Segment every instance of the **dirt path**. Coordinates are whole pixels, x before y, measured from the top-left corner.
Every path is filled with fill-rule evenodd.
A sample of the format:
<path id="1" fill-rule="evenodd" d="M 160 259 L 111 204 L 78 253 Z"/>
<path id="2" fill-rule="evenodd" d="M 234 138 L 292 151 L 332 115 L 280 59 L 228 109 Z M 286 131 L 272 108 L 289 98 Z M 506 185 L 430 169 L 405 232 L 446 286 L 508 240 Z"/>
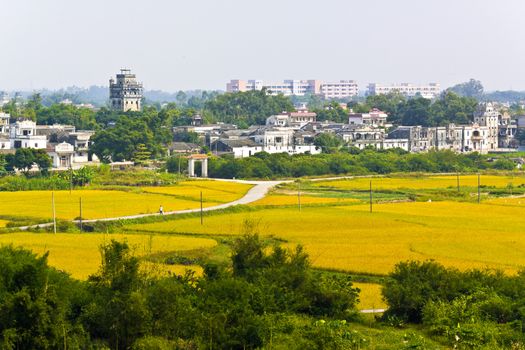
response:
<path id="1" fill-rule="evenodd" d="M 202 211 L 205 212 L 223 209 L 237 205 L 244 205 L 258 200 L 264 198 L 268 191 L 277 185 L 282 183 L 291 182 L 291 180 L 281 181 L 250 181 L 240 180 L 218 179 L 209 179 L 215 181 L 233 182 L 245 184 L 253 184 L 254 186 L 242 197 L 234 201 L 214 206 L 203 208 Z M 141 218 L 162 215 L 158 213 L 149 213 L 147 214 L 141 214 L 97 219 L 83 220 L 83 223 L 105 222 Z M 164 215 L 176 215 L 200 212 L 201 208 L 196 208 L 194 209 L 180 210 L 165 212 Z M 26 230 L 32 228 L 42 228 L 52 226 L 54 223 L 44 223 L 40 224 L 18 227 L 19 230 Z M 73 220 L 74 223 L 78 223 L 78 220 Z"/>

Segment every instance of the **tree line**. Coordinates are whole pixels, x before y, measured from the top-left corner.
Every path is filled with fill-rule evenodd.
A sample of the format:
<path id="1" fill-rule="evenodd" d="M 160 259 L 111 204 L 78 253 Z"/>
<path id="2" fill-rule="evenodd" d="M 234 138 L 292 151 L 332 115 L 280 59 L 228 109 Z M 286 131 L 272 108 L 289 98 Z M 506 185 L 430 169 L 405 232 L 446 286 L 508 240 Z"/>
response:
<path id="1" fill-rule="evenodd" d="M 317 155 L 303 154 L 298 155 L 260 153 L 248 158 L 236 158 L 232 156 L 212 157 L 209 162 L 209 173 L 210 177 L 227 178 L 271 178 L 292 177 L 351 174 L 355 175 L 378 174 L 386 174 L 400 172 L 470 172 L 488 169 L 511 170 L 515 168 L 515 164 L 504 157 L 491 162 L 488 156 L 476 153 L 460 154 L 450 151 L 430 151 L 426 153 L 409 153 L 400 149 L 384 150 L 350 148 L 336 153 L 325 153 Z"/>

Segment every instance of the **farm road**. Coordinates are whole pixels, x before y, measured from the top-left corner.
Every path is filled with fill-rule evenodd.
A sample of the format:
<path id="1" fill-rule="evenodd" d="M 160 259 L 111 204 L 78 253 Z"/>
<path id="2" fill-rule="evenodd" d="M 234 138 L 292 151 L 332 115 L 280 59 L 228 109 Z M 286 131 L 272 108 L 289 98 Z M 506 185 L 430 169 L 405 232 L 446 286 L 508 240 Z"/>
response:
<path id="1" fill-rule="evenodd" d="M 273 181 L 251 181 L 241 180 L 219 179 L 209 179 L 216 181 L 233 182 L 245 184 L 253 184 L 254 186 L 242 197 L 234 201 L 214 206 L 203 208 L 203 212 L 223 209 L 237 205 L 244 205 L 258 200 L 264 198 L 268 191 L 275 186 L 282 183 L 291 182 L 291 180 Z M 159 216 L 159 213 L 149 213 L 147 214 L 140 214 L 116 217 L 104 218 L 97 219 L 83 220 L 83 223 L 89 223 L 107 221 L 114 221 L 131 219 L 135 219 L 153 216 Z M 200 208 L 193 209 L 170 211 L 164 213 L 164 215 L 176 215 L 200 212 Z M 52 226 L 54 223 L 45 223 L 41 224 L 18 227 L 21 230 L 26 230 L 31 228 L 46 227 Z M 78 220 L 74 220 L 73 222 L 78 222 Z"/>

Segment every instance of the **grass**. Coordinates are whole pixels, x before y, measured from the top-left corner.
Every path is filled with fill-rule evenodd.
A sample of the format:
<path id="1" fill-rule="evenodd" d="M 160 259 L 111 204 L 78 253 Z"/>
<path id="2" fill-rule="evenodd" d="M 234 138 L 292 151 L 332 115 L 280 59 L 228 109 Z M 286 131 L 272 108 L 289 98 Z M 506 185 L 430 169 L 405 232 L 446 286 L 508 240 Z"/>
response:
<path id="1" fill-rule="evenodd" d="M 73 190 L 71 194 L 67 191 L 54 191 L 56 213 L 57 219 L 72 220 L 80 215 L 79 201 L 82 197 L 82 218 L 87 219 L 94 219 L 157 212 L 161 204 L 165 211 L 192 209 L 200 207 L 200 194 L 202 190 L 204 201 L 203 207 L 212 206 L 223 202 L 237 199 L 243 196 L 251 186 L 249 185 L 225 183 L 213 181 L 190 181 L 167 187 L 155 187 L 135 188 L 131 191 L 111 190 Z M 40 220 L 40 222 L 47 221 L 52 217 L 52 196 L 51 191 L 23 191 L 19 192 L 0 192 L 0 212 L 3 216 L 24 217 L 28 216 Z"/>
<path id="2" fill-rule="evenodd" d="M 198 248 L 205 249 L 214 247 L 217 243 L 214 239 L 160 235 L 120 234 L 60 234 L 11 233 L 0 235 L 0 245 L 11 244 L 29 249 L 39 255 L 49 252 L 49 261 L 50 265 L 71 274 L 74 278 L 83 279 L 96 272 L 100 266 L 101 258 L 99 249 L 100 245 L 113 239 L 120 241 L 125 241 L 134 249 L 134 253 L 139 256 L 145 256 L 162 252 L 167 252 L 193 250 Z M 174 265 L 160 267 L 160 270 L 183 271 L 183 267 Z"/>

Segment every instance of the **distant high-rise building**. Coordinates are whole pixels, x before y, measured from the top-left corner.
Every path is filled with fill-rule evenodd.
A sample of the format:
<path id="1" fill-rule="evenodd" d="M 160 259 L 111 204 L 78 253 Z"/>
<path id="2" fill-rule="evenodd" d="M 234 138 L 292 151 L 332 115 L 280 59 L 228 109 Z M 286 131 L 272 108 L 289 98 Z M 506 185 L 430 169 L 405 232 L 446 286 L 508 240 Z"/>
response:
<path id="1" fill-rule="evenodd" d="M 306 94 L 318 95 L 322 95 L 326 98 L 345 98 L 358 95 L 358 84 L 352 80 L 341 80 L 337 82 L 326 82 L 319 80 L 286 80 L 278 82 L 264 82 L 261 80 L 240 80 L 236 79 L 229 82 L 226 86 L 227 92 L 242 92 L 266 89 L 273 95 L 282 94 L 286 96 L 302 96 Z"/>
<path id="2" fill-rule="evenodd" d="M 112 77 L 109 82 L 110 86 L 110 105 L 113 110 L 122 111 L 141 111 L 141 104 L 143 96 L 143 83 L 137 82 L 135 74 L 132 74 L 130 69 L 121 69 L 121 73 L 116 75 L 116 82 Z"/>
<path id="3" fill-rule="evenodd" d="M 397 92 L 407 97 L 414 97 L 419 95 L 424 98 L 431 99 L 436 97 L 441 93 L 440 84 L 436 83 L 431 83 L 423 85 L 416 85 L 408 83 L 394 84 L 386 84 L 372 83 L 368 85 L 368 95 L 377 95 L 386 94 L 394 92 Z"/>

